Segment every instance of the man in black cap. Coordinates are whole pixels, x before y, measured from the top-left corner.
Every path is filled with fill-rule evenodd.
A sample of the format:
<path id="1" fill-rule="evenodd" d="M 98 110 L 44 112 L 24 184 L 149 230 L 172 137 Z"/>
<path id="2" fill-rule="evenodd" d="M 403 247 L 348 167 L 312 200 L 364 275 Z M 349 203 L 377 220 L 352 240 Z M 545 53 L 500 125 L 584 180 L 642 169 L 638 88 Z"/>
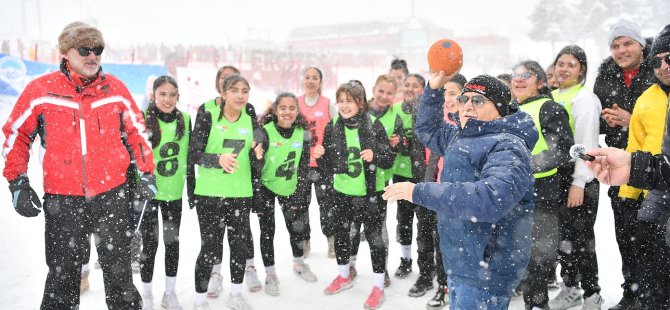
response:
<path id="1" fill-rule="evenodd" d="M 641 35 L 639 26 L 632 22 L 622 19 L 611 26 L 608 40 L 611 56 L 606 58 L 600 66 L 594 87 L 594 92 L 602 104 L 602 115 L 600 127 L 600 132 L 605 134 L 605 140 L 608 146 L 625 149 L 627 144 L 630 118 L 637 99 L 651 84 L 653 70 L 648 61 L 643 61 L 649 53 L 650 46 Z M 608 192 L 613 210 L 615 225 L 615 233 L 622 261 L 623 285 L 623 297 L 619 303 L 609 310 L 628 309 L 635 309 L 639 306 L 636 289 L 638 280 L 636 250 L 634 237 L 637 225 L 636 215 L 641 203 L 640 191 L 620 190 L 618 186 L 611 186 Z"/>

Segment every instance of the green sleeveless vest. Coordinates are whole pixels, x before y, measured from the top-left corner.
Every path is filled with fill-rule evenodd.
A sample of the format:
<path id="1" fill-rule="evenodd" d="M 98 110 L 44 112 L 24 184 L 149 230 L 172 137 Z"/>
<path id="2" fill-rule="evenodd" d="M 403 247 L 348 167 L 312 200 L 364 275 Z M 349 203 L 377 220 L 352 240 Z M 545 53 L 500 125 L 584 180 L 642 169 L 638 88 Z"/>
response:
<path id="1" fill-rule="evenodd" d="M 251 118 L 243 109 L 237 122 L 231 123 L 224 117 L 217 121 L 221 109 L 215 105 L 208 106 L 204 108 L 209 111 L 212 119 L 212 123 L 207 144 L 205 148 L 205 153 L 216 154 L 233 153 L 237 154 L 238 168 L 233 174 L 225 173 L 222 168 L 207 168 L 196 166 L 196 179 L 195 194 L 203 196 L 230 198 L 247 198 L 253 196 L 251 169 L 249 153 L 253 139 L 253 127 Z"/>
<path id="2" fill-rule="evenodd" d="M 544 151 L 548 150 L 548 146 L 542 132 L 542 127 L 540 121 L 540 112 L 541 108 L 545 102 L 551 100 L 547 98 L 541 98 L 525 104 L 519 106 L 519 109 L 529 114 L 532 118 L 537 128 L 539 133 L 539 137 L 537 142 L 534 148 L 530 154 L 534 156 Z M 534 177 L 537 179 L 551 176 L 557 173 L 557 167 L 548 171 L 534 173 Z"/>
<path id="3" fill-rule="evenodd" d="M 562 92 L 560 92 L 560 89 L 556 89 L 551 92 L 554 101 L 564 106 L 568 113 L 570 126 L 574 134 L 575 127 L 574 124 L 573 114 L 571 109 L 573 100 L 581 90 L 585 86 L 578 84 L 573 86 Z"/>
<path id="4" fill-rule="evenodd" d="M 273 122 L 263 125 L 268 134 L 268 147 L 267 151 L 264 155 L 264 164 L 261 174 L 261 181 L 263 185 L 276 194 L 282 196 L 288 196 L 292 194 L 296 191 L 298 182 L 297 169 L 302 154 L 304 139 L 304 129 L 300 128 L 295 128 L 291 137 L 287 139 L 281 136 L 277 130 Z"/>
<path id="5" fill-rule="evenodd" d="M 407 153 L 399 152 L 396 156 L 393 167 L 392 168 L 395 175 L 401 176 L 407 178 L 413 178 L 412 167 L 412 162 L 411 155 Z M 394 113 L 399 116 L 402 122 L 403 130 L 403 136 L 412 138 L 413 124 L 412 115 L 404 112 L 402 109 L 402 103 L 393 105 Z"/>
<path id="6" fill-rule="evenodd" d="M 364 163 L 360 156 L 361 149 L 358 131 L 358 129 L 350 129 L 344 126 L 347 150 L 348 172 L 334 175 L 333 188 L 339 192 L 351 196 L 364 196 L 367 194 L 364 170 Z M 338 119 L 337 117 L 332 120 L 335 125 Z"/>

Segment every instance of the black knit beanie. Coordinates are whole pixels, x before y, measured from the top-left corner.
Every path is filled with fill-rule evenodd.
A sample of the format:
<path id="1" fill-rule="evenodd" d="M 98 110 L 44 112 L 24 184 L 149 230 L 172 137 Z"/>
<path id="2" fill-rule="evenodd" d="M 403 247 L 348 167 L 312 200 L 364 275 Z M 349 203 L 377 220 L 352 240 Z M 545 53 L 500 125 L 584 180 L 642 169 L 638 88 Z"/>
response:
<path id="1" fill-rule="evenodd" d="M 665 26 L 663 30 L 659 33 L 657 37 L 654 39 L 651 51 L 651 55 L 652 57 L 661 53 L 670 52 L 670 24 Z"/>
<path id="2" fill-rule="evenodd" d="M 490 75 L 480 75 L 474 78 L 473 78 L 466 83 L 461 93 L 470 92 L 476 92 L 492 100 L 501 116 L 505 116 L 510 114 L 510 109 L 511 93 L 509 87 L 502 81 Z"/>

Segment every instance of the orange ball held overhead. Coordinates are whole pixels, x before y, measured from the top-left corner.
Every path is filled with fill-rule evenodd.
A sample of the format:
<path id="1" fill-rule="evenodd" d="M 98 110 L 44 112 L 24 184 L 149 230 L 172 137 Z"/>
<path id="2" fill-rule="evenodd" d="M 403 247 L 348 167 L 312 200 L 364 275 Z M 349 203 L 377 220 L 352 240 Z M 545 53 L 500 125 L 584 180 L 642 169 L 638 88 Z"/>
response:
<path id="1" fill-rule="evenodd" d="M 447 75 L 449 75 L 460 70 L 463 64 L 463 53 L 461 48 L 458 43 L 450 39 L 442 39 L 435 42 L 429 49 L 427 57 L 429 65 L 432 71 L 437 72 L 443 69 Z"/>

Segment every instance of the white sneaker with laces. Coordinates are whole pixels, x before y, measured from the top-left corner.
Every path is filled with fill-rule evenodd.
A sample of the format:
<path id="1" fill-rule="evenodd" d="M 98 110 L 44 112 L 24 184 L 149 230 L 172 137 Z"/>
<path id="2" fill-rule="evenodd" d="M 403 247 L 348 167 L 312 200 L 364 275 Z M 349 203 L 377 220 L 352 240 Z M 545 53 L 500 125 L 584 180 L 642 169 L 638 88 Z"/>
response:
<path id="1" fill-rule="evenodd" d="M 589 297 L 585 298 L 584 297 L 584 302 L 582 308 L 582 310 L 600 310 L 604 302 L 602 298 L 599 294 L 600 293 L 595 293 Z"/>
<path id="2" fill-rule="evenodd" d="M 222 286 L 223 276 L 216 272 L 212 272 L 210 278 L 208 285 L 207 296 L 211 298 L 216 298 L 222 290 Z"/>
<path id="3" fill-rule="evenodd" d="M 151 294 L 141 295 L 142 301 L 142 310 L 153 310 L 153 297 Z"/>
<path id="4" fill-rule="evenodd" d="M 310 270 L 309 266 L 305 263 L 295 263 L 293 267 L 293 272 L 302 279 L 307 282 L 313 283 L 317 281 L 317 278 L 314 273 Z"/>
<path id="5" fill-rule="evenodd" d="M 175 293 L 169 293 L 165 292 L 163 296 L 161 304 L 163 308 L 165 308 L 169 310 L 182 310 L 182 308 L 178 301 L 177 296 Z"/>
<path id="6" fill-rule="evenodd" d="M 279 281 L 276 275 L 272 274 L 266 277 L 265 286 L 265 291 L 268 295 L 273 296 L 280 296 Z"/>
<path id="7" fill-rule="evenodd" d="M 262 283 L 259 281 L 256 270 L 254 266 L 250 266 L 246 268 L 244 280 L 246 283 L 249 290 L 249 291 L 253 292 L 257 292 L 261 290 L 262 288 Z"/>
<path id="8" fill-rule="evenodd" d="M 226 304 L 230 309 L 237 310 L 252 310 L 252 306 L 248 304 L 242 295 L 237 295 L 239 296 L 229 296 L 228 300 L 227 300 Z"/>
<path id="9" fill-rule="evenodd" d="M 551 310 L 563 310 L 580 305 L 582 303 L 582 299 L 581 290 L 576 287 L 568 287 L 563 283 L 561 283 L 561 289 L 558 295 L 554 298 L 550 300 L 548 304 Z"/>

